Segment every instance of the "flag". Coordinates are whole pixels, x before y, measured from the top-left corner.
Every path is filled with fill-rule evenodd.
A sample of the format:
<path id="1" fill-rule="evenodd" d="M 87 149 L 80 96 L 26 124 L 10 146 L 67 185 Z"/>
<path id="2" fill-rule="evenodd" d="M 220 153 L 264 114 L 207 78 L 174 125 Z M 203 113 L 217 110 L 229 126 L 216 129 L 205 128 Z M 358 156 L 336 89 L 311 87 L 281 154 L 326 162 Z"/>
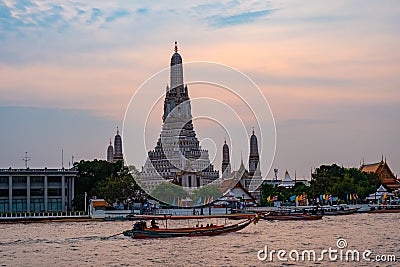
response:
<path id="1" fill-rule="evenodd" d="M 355 194 L 355 198 L 358 199 L 359 198 L 357 194 Z"/>
<path id="2" fill-rule="evenodd" d="M 274 196 L 273 201 L 277 201 L 278 200 L 278 196 Z"/>
<path id="3" fill-rule="evenodd" d="M 296 199 L 296 195 L 294 195 L 290 197 L 290 201 L 295 201 Z"/>
<path id="4" fill-rule="evenodd" d="M 306 196 L 305 193 L 302 197 L 302 200 L 306 200 Z"/>
<path id="5" fill-rule="evenodd" d="M 320 200 L 321 200 L 325 199 L 323 197 L 325 196 L 321 195 L 320 196 Z"/>
<path id="6" fill-rule="evenodd" d="M 202 203 L 202 199 L 201 196 L 200 196 L 196 203 L 196 204 L 200 205 Z"/>
<path id="7" fill-rule="evenodd" d="M 351 193 L 349 198 L 351 202 L 352 199 L 353 201 L 353 197 Z"/>

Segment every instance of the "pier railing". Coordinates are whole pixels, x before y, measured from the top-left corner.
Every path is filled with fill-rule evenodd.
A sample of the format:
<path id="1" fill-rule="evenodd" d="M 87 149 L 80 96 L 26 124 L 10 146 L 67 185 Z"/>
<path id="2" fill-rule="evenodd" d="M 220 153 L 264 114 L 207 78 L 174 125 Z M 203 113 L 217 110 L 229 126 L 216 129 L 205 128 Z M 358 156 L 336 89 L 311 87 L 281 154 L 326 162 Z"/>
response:
<path id="1" fill-rule="evenodd" d="M 84 211 L 70 211 L 64 212 L 58 211 L 60 212 L 54 211 L 56 212 L 0 212 L 0 220 L 3 219 L 22 219 L 39 218 L 37 219 L 44 218 L 63 218 L 80 217 L 84 217 L 86 216 Z"/>

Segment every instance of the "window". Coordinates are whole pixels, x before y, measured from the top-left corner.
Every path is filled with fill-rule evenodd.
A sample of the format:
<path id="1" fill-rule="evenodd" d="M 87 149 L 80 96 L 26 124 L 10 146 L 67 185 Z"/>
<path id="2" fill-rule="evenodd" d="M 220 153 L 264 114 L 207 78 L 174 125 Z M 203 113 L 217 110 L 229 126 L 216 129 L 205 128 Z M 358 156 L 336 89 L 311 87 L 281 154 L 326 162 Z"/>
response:
<path id="1" fill-rule="evenodd" d="M 61 188 L 49 188 L 48 191 L 48 196 L 61 196 L 62 191 Z"/>
<path id="2" fill-rule="evenodd" d="M 51 199 L 48 199 L 48 211 L 62 211 L 62 199 L 60 198 L 55 198 Z"/>
<path id="3" fill-rule="evenodd" d="M 6 200 L 0 200 L 0 212 L 8 212 L 9 210 L 9 201 L 8 199 Z"/>
<path id="4" fill-rule="evenodd" d="M 12 191 L 12 195 L 15 196 L 27 196 L 27 190 L 25 189 L 13 189 Z"/>
<path id="5" fill-rule="evenodd" d="M 189 188 L 192 187 L 192 180 L 190 174 L 188 177 L 188 186 Z"/>
<path id="6" fill-rule="evenodd" d="M 41 212 L 45 210 L 44 199 L 42 198 L 31 198 L 30 209 L 31 212 Z"/>
<path id="7" fill-rule="evenodd" d="M 27 203 L 26 199 L 21 199 L 23 200 L 13 200 L 12 203 L 12 212 L 26 212 L 27 210 Z"/>
<path id="8" fill-rule="evenodd" d="M 48 183 L 61 183 L 61 177 L 55 176 L 49 176 L 48 179 Z"/>
<path id="9" fill-rule="evenodd" d="M 26 184 L 26 176 L 15 176 L 11 178 L 13 179 L 12 180 L 13 184 Z"/>
<path id="10" fill-rule="evenodd" d="M 30 183 L 33 184 L 43 184 L 44 182 L 44 177 L 40 176 L 34 176 L 30 177 Z"/>
<path id="11" fill-rule="evenodd" d="M 200 183 L 200 177 L 197 177 L 197 184 L 196 182 L 197 185 L 195 186 L 199 187 L 201 186 Z"/>
<path id="12" fill-rule="evenodd" d="M 0 197 L 8 197 L 9 195 L 9 190 L 7 189 L 0 189 Z"/>
<path id="13" fill-rule="evenodd" d="M 44 196 L 44 189 L 42 188 L 40 189 L 31 189 L 31 196 Z"/>
<path id="14" fill-rule="evenodd" d="M 0 176 L 0 184 L 3 183 L 8 184 L 9 179 L 8 176 Z"/>

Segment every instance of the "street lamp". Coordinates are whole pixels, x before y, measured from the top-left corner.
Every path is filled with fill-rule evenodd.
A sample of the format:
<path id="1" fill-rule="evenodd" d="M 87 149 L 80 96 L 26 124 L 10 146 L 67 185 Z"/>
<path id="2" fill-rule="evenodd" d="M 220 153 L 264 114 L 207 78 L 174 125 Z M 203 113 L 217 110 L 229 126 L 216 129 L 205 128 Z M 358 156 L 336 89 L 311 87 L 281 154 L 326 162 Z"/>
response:
<path id="1" fill-rule="evenodd" d="M 277 187 L 277 183 L 278 177 L 277 179 L 278 169 L 276 168 L 274 169 L 275 177 L 275 187 Z"/>

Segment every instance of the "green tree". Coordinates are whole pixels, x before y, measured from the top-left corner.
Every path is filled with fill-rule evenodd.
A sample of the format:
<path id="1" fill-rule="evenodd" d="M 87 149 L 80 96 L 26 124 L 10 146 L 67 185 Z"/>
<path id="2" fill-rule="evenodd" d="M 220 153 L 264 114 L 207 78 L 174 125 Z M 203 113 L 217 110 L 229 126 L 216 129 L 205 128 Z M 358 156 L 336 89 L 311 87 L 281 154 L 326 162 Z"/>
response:
<path id="1" fill-rule="evenodd" d="M 195 204 L 198 201 L 202 203 L 205 201 L 209 200 L 207 199 L 211 199 L 214 201 L 222 197 L 223 195 L 219 188 L 217 186 L 210 184 L 201 187 L 193 191 L 192 198 Z"/>
<path id="2" fill-rule="evenodd" d="M 99 196 L 104 198 L 107 202 L 112 203 L 118 202 L 124 205 L 125 209 L 129 208 L 129 204 L 134 202 L 138 202 L 143 203 L 147 201 L 146 195 L 142 189 L 138 186 L 135 180 L 139 174 L 135 167 L 130 167 L 129 170 L 126 166 L 122 171 L 117 173 L 117 175 L 113 174 L 105 180 L 100 181 L 97 186 L 98 188 Z"/>
<path id="3" fill-rule="evenodd" d="M 78 174 L 75 180 L 75 197 L 73 203 L 75 209 L 80 210 L 84 210 L 84 195 L 86 191 L 88 196 L 89 197 L 100 196 L 100 193 L 98 189 L 98 185 L 109 177 L 113 176 L 117 176 L 118 172 L 122 171 L 122 162 L 112 163 L 102 160 L 98 160 L 96 159 L 92 161 L 86 161 L 82 160 L 79 162 L 74 163 L 74 168 L 78 169 Z"/>
<path id="4" fill-rule="evenodd" d="M 267 204 L 267 200 L 268 196 L 275 196 L 277 193 L 276 189 L 273 185 L 265 183 L 263 184 L 262 185 L 260 190 L 261 196 L 260 203 L 263 207 L 264 206 Z"/>
<path id="5" fill-rule="evenodd" d="M 167 182 L 159 184 L 153 191 L 152 190 L 151 196 L 156 199 L 166 204 L 177 204 L 178 199 L 182 199 L 187 197 L 188 195 L 187 193 L 181 186 L 177 185 Z"/>
<path id="6" fill-rule="evenodd" d="M 323 194 L 331 194 L 338 197 L 343 200 L 346 200 L 349 194 L 358 194 L 359 199 L 363 199 L 370 194 L 374 192 L 379 185 L 379 179 L 375 173 L 365 173 L 355 168 L 346 168 L 340 167 L 335 164 L 331 165 L 322 165 L 314 171 L 310 185 L 310 194 L 315 197 L 318 197 Z"/>

